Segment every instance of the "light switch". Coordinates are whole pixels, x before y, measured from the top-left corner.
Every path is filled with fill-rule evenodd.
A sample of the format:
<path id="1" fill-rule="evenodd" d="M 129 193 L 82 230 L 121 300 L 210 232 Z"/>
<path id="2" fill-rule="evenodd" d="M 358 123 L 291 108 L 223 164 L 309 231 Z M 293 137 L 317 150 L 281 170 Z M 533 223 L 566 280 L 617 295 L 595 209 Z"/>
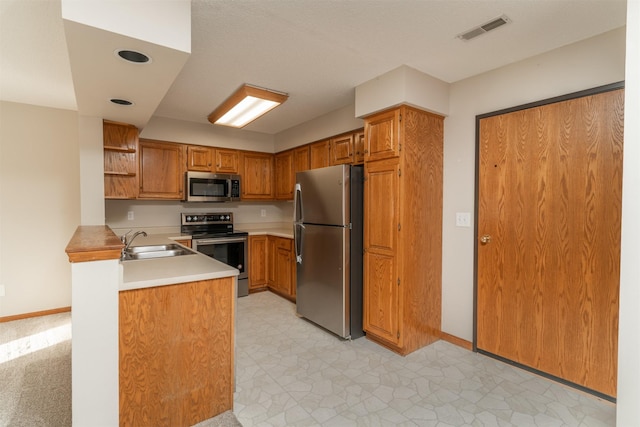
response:
<path id="1" fill-rule="evenodd" d="M 456 226 L 459 227 L 471 227 L 471 224 L 470 213 L 466 212 L 457 212 L 456 215 Z"/>
<path id="2" fill-rule="evenodd" d="M 130 220 L 134 220 L 134 212 L 132 211 L 128 211 L 127 214 L 127 219 Z"/>

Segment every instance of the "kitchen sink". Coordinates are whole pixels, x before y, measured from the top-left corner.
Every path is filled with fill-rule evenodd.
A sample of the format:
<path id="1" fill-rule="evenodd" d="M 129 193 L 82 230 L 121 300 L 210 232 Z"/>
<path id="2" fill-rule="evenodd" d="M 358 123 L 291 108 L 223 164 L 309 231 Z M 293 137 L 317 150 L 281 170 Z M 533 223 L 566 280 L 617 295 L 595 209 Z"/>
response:
<path id="1" fill-rule="evenodd" d="M 159 245 L 137 246 L 128 248 L 123 254 L 121 258 L 121 261 L 150 259 L 155 258 L 170 257 L 196 254 L 196 252 L 189 249 L 178 244 L 162 244 L 164 245 Z"/>

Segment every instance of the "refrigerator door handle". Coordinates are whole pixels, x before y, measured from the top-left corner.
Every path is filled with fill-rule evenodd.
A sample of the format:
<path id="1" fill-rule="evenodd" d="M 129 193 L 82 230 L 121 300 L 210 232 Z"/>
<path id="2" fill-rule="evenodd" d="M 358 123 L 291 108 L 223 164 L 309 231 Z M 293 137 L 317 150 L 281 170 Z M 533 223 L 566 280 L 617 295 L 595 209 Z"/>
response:
<path id="1" fill-rule="evenodd" d="M 294 227 L 294 241 L 296 261 L 298 264 L 302 264 L 302 253 L 301 255 L 303 240 L 303 230 L 305 229 L 304 225 L 300 223 L 296 223 Z"/>
<path id="2" fill-rule="evenodd" d="M 293 219 L 294 223 L 299 223 L 303 222 L 303 209 L 302 202 L 301 185 L 298 183 L 296 183 L 294 189 L 294 214 L 293 212 L 294 217 Z"/>

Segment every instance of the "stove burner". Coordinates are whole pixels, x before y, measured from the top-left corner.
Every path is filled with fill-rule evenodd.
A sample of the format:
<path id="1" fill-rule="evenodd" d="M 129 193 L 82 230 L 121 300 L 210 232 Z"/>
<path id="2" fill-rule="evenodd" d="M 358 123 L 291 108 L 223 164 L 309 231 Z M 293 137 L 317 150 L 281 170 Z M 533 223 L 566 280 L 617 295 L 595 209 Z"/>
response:
<path id="1" fill-rule="evenodd" d="M 223 213 L 181 213 L 181 235 L 190 235 L 194 238 L 229 237 L 246 235 L 248 233 L 235 233 L 233 227 L 233 214 L 229 212 Z"/>

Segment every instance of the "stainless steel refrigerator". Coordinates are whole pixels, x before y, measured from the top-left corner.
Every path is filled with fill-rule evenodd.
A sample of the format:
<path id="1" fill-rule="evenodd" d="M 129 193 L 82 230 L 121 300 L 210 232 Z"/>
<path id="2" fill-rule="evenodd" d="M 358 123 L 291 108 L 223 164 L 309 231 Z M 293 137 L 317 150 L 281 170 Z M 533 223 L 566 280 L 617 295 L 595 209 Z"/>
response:
<path id="1" fill-rule="evenodd" d="M 363 197 L 363 166 L 338 165 L 296 173 L 294 202 L 294 227 L 297 268 L 296 308 L 299 315 L 345 339 L 353 339 L 363 336 L 362 321 Z"/>

